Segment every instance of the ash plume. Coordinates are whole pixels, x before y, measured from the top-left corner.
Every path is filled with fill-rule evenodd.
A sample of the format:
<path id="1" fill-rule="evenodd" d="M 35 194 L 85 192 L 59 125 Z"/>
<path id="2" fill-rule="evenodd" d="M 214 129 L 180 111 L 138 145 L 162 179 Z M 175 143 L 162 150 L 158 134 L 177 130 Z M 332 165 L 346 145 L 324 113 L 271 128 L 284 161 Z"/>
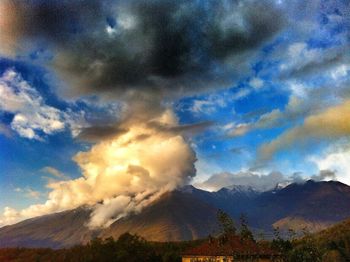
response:
<path id="1" fill-rule="evenodd" d="M 195 154 L 184 137 L 184 133 L 193 133 L 211 126 L 210 122 L 181 126 L 172 111 L 163 103 L 187 95 L 195 94 L 213 89 L 229 87 L 248 67 L 248 58 L 253 55 L 257 48 L 272 38 L 284 25 L 285 21 L 273 0 L 248 1 L 230 0 L 187 1 L 151 0 L 111 1 L 29 0 L 3 0 L 0 4 L 0 32 L 1 44 L 0 53 L 9 56 L 19 55 L 24 57 L 42 47 L 52 53 L 52 57 L 37 62 L 51 69 L 68 84 L 57 92 L 70 97 L 94 95 L 104 99 L 114 99 L 122 102 L 126 105 L 119 122 L 104 126 L 93 126 L 83 129 L 78 138 L 96 143 L 87 151 L 78 153 L 74 159 L 81 168 L 83 176 L 72 180 L 52 183 L 48 185 L 51 190 L 45 203 L 31 206 L 19 211 L 8 208 L 1 222 L 6 224 L 30 217 L 73 208 L 83 205 L 93 205 L 94 209 L 89 226 L 94 227 L 107 226 L 115 220 L 133 212 L 138 212 L 162 193 L 188 183 L 195 174 Z"/>

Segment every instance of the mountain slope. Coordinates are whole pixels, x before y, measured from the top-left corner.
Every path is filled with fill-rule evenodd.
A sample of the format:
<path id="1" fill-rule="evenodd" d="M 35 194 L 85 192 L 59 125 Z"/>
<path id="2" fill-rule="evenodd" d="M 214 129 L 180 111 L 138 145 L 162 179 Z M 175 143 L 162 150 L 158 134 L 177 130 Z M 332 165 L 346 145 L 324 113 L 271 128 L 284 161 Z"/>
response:
<path id="1" fill-rule="evenodd" d="M 341 262 L 350 261 L 350 219 L 348 219 L 316 234 L 307 235 L 299 240 L 296 240 L 294 244 L 295 246 L 294 250 L 291 254 L 294 258 L 298 258 L 301 262 L 301 254 L 305 257 L 309 256 L 310 250 L 314 251 L 313 261 Z M 294 259 L 293 261 L 298 261 Z"/>
<path id="2" fill-rule="evenodd" d="M 153 241 L 175 241 L 196 239 L 206 237 L 210 234 L 217 232 L 217 227 L 216 216 L 217 210 L 211 206 L 201 201 L 186 193 L 175 191 L 166 194 L 160 199 L 145 209 L 139 214 L 128 217 L 117 221 L 101 234 L 102 237 L 112 236 L 116 238 L 124 232 L 136 233 L 141 236 Z"/>
<path id="3" fill-rule="evenodd" d="M 76 209 L 34 218 L 23 221 L 14 225 L 6 226 L 0 229 L 0 247 L 12 247 L 16 246 L 35 247 L 47 247 L 58 248 L 64 246 L 70 246 L 79 243 L 85 242 L 93 237 L 94 232 L 91 231 L 83 225 L 88 221 L 90 214 L 90 210 L 84 207 Z"/>
<path id="4" fill-rule="evenodd" d="M 124 232 L 136 233 L 144 237 L 148 240 L 159 241 L 173 241 L 194 239 L 204 237 L 215 232 L 217 227 L 216 222 L 216 209 L 188 194 L 176 191 L 162 195 L 162 197 L 146 208 L 139 214 L 131 215 L 112 224 L 109 228 L 98 231 L 91 231 L 85 226 L 89 220 L 91 211 L 87 208 L 83 207 L 76 209 L 34 218 L 23 221 L 14 225 L 7 226 L 0 229 L 0 247 L 22 246 L 25 247 L 47 247 L 58 248 L 70 246 L 86 242 L 94 237 L 107 237 L 112 236 L 116 238 Z"/>

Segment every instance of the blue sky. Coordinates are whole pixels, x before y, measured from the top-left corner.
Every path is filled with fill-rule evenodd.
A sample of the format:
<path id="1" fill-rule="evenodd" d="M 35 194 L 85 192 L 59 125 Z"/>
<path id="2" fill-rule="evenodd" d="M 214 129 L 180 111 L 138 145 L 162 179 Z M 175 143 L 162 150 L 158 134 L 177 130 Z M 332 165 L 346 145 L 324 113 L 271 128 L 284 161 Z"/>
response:
<path id="1" fill-rule="evenodd" d="M 45 4 L 41 1 L 28 1 L 27 6 L 28 18 L 20 18 L 21 8 L 3 4 L 1 12 L 10 11 L 10 16 L 0 16 L 0 36 L 2 40 L 0 51 L 0 208 L 10 207 L 20 211 L 30 205 L 46 203 L 52 189 L 49 184 L 81 178 L 85 171 L 82 164 L 73 159 L 80 152 L 92 152 L 94 146 L 117 134 L 128 132 L 135 123 L 153 123 L 156 118 L 170 111 L 177 121 L 160 123 L 184 138 L 195 154 L 197 171 L 191 183 L 203 188 L 215 190 L 245 177 L 257 176 L 269 179 L 272 172 L 280 172 L 278 178 L 271 180 L 271 184 L 299 179 L 336 179 L 350 184 L 350 145 L 349 141 L 350 105 L 350 9 L 347 1 L 338 0 L 286 1 L 263 1 L 257 6 L 252 1 L 229 3 L 219 1 L 218 10 L 210 11 L 211 1 L 193 1 L 180 10 L 190 9 L 198 5 L 205 16 L 201 21 L 191 18 L 188 25 L 180 19 L 188 18 L 184 10 L 179 16 L 180 29 L 172 25 L 166 9 L 175 8 L 166 0 L 163 7 L 156 1 L 148 7 L 156 15 L 150 25 L 158 35 L 149 42 L 147 33 L 141 33 L 137 27 L 148 14 L 144 11 L 134 15 L 127 5 L 103 2 L 79 11 L 75 5 L 65 1 Z M 210 38 L 210 30 L 204 37 L 202 23 L 219 24 L 222 28 L 213 30 L 215 39 Z M 45 15 L 56 10 L 63 21 L 45 20 Z M 185 53 L 188 64 L 176 57 L 184 55 L 178 47 L 191 51 Z M 170 23 L 159 29 L 158 18 Z M 133 64 L 134 59 L 144 59 L 147 63 Z M 150 62 L 148 55 L 139 55 L 139 50 L 150 53 Z M 233 40 L 224 41 L 228 34 L 233 34 Z M 25 22 L 26 26 L 22 29 L 17 25 Z M 162 42 L 153 50 L 152 44 Z M 36 11 L 43 10 L 42 18 Z"/>

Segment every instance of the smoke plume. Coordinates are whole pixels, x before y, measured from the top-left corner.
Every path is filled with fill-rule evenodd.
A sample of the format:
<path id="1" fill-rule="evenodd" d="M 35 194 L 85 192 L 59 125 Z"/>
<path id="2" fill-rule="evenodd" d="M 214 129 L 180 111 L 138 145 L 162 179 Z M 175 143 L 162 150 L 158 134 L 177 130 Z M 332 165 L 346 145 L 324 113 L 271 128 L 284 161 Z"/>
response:
<path id="1" fill-rule="evenodd" d="M 4 217 L 2 223 L 9 223 L 31 217 L 87 205 L 95 206 L 89 226 L 94 227 L 107 226 L 115 220 L 124 216 L 131 212 L 138 212 L 145 206 L 165 192 L 186 184 L 195 174 L 194 163 L 196 159 L 194 152 L 186 142 L 182 136 L 177 133 L 166 132 L 151 128 L 147 124 L 133 123 L 128 127 L 128 131 L 115 137 L 103 141 L 95 145 L 87 152 L 80 152 L 73 158 L 81 168 L 83 176 L 74 180 L 55 182 L 48 185 L 51 191 L 45 204 L 33 205 L 21 211 L 7 210 L 8 217 Z M 166 111 L 160 118 L 154 120 L 165 125 L 176 126 L 176 120 L 170 111 Z"/>

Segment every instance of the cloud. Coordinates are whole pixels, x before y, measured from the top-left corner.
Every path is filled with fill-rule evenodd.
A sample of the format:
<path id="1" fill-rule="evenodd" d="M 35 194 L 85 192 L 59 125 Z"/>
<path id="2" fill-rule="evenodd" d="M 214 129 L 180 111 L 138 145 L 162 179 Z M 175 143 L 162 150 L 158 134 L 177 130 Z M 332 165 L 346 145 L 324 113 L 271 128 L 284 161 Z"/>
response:
<path id="1" fill-rule="evenodd" d="M 264 83 L 264 81 L 262 79 L 255 77 L 253 78 L 249 81 L 249 85 L 255 89 L 259 89 L 263 87 Z"/>
<path id="2" fill-rule="evenodd" d="M 56 183 L 60 181 L 68 180 L 71 178 L 55 168 L 50 166 L 46 166 L 40 170 L 41 172 L 50 174 L 52 176 L 42 176 L 42 178 L 47 180 L 47 187 L 49 187 L 50 189 L 50 185 Z"/>
<path id="3" fill-rule="evenodd" d="M 249 132 L 252 128 L 252 125 L 248 123 L 240 123 L 242 124 L 232 125 L 225 125 L 224 129 L 231 127 L 227 132 L 227 135 L 230 137 L 235 137 L 244 135 Z"/>
<path id="4" fill-rule="evenodd" d="M 205 181 L 201 183 L 198 183 L 194 186 L 208 190 L 215 191 L 227 186 L 238 185 L 251 186 L 257 190 L 262 191 L 266 191 L 275 188 L 278 183 L 288 180 L 279 172 L 272 172 L 266 175 L 251 172 L 247 172 L 241 171 L 243 172 L 234 173 L 224 172 L 215 174 Z"/>
<path id="5" fill-rule="evenodd" d="M 41 196 L 41 193 L 38 191 L 33 190 L 29 188 L 25 191 L 27 191 L 26 194 L 27 196 L 32 198 L 37 199 Z"/>
<path id="6" fill-rule="evenodd" d="M 13 114 L 13 118 L 10 125 L 12 130 L 16 132 L 21 136 L 30 139 L 42 140 L 42 134 L 48 135 L 62 131 L 67 127 L 74 129 L 75 125 L 74 116 L 76 119 L 77 114 L 69 114 L 54 107 L 47 105 L 38 91 L 27 82 L 13 69 L 8 69 L 0 78 L 0 111 L 1 111 Z"/>
<path id="7" fill-rule="evenodd" d="M 267 174 L 259 173 L 248 171 L 241 171 L 237 173 L 223 172 L 214 174 L 203 182 L 197 183 L 194 185 L 197 187 L 205 190 L 216 191 L 226 187 L 230 187 L 236 185 L 250 186 L 257 190 L 262 192 L 275 189 L 279 185 L 286 186 L 292 183 L 303 183 L 309 180 L 320 181 L 338 180 L 349 184 L 350 179 L 343 179 L 348 176 L 349 172 L 346 172 L 339 176 L 335 169 L 327 169 L 333 166 L 327 164 L 318 159 L 312 160 L 317 163 L 319 168 L 325 168 L 320 170 L 318 174 L 309 176 L 302 176 L 302 173 L 297 172 L 289 176 L 287 176 L 278 171 L 274 171 Z M 328 159 L 326 162 L 339 167 L 336 162 L 328 162 Z M 341 161 L 340 167 L 344 169 L 343 163 Z"/>
<path id="8" fill-rule="evenodd" d="M 147 126 L 158 131 L 171 133 L 176 134 L 188 135 L 193 134 L 199 133 L 209 128 L 215 124 L 214 122 L 210 121 L 205 121 L 196 123 L 180 125 L 170 125 L 166 123 L 158 121 L 150 121 Z M 173 114 L 168 112 L 167 114 Z"/>
<path id="9" fill-rule="evenodd" d="M 306 117 L 303 124 L 299 126 L 290 129 L 275 139 L 268 143 L 262 145 L 259 150 L 261 160 L 268 160 L 277 152 L 283 149 L 303 143 L 308 143 L 308 142 L 320 139 L 325 140 L 332 140 L 341 138 L 350 135 L 350 125 L 348 124 L 350 121 L 350 101 L 347 100 L 336 106 L 331 107 L 322 112 Z"/>
<path id="10" fill-rule="evenodd" d="M 337 180 L 337 177 L 335 172 L 330 170 L 324 169 L 325 170 L 320 170 L 319 174 L 317 175 L 315 175 L 311 176 L 311 179 L 316 181 L 333 180 Z"/>
<path id="11" fill-rule="evenodd" d="M 299 81 L 288 81 L 285 83 L 291 93 L 287 104 L 282 108 L 276 108 L 267 113 L 265 109 L 253 111 L 251 113 L 245 114 L 242 118 L 246 122 L 236 123 L 229 123 L 224 130 L 228 137 L 232 137 L 243 136 L 252 131 L 263 129 L 271 129 L 299 123 L 308 115 L 318 114 L 326 108 L 338 105 L 340 100 L 341 101 L 349 99 L 349 83 L 346 81 L 337 84 L 333 81 L 332 85 L 327 84 L 323 86 L 318 85 L 315 87 L 311 86 Z M 335 87 L 338 92 L 333 92 Z"/>
<path id="12" fill-rule="evenodd" d="M 241 123 L 234 125 L 234 124 L 227 127 L 231 127 L 227 129 L 226 133 L 229 137 L 233 137 L 242 136 L 253 130 L 258 129 L 263 129 L 276 127 L 276 125 L 280 124 L 283 114 L 279 109 L 275 109 L 270 112 L 264 114 L 260 116 L 258 120 L 256 122 L 248 123 Z"/>
<path id="13" fill-rule="evenodd" d="M 343 46 L 339 47 L 319 48 L 314 48 L 310 47 L 304 42 L 290 44 L 288 51 L 288 58 L 285 63 L 282 63 L 280 67 L 281 71 L 281 79 L 289 78 L 293 78 L 298 79 L 312 76 L 320 73 L 324 74 L 327 73 L 333 77 L 338 77 L 344 74 L 344 67 L 342 72 L 337 71 L 340 75 L 334 75 L 334 69 L 342 70 L 341 66 L 349 63 L 349 57 L 346 51 L 345 51 L 348 47 Z"/>
<path id="14" fill-rule="evenodd" d="M 83 176 L 76 179 L 52 183 L 48 185 L 51 190 L 45 203 L 33 205 L 19 211 L 7 208 L 1 219 L 4 223 L 10 223 L 31 217 L 73 208 L 88 204 L 94 209 L 89 226 L 93 228 L 108 225 L 117 219 L 133 212 L 138 212 L 145 206 L 165 192 L 187 184 L 195 174 L 194 164 L 196 157 L 194 152 L 179 133 L 169 132 L 151 128 L 145 123 L 131 123 L 127 132 L 108 140 L 103 140 L 96 144 L 87 152 L 80 152 L 73 158 L 81 168 Z M 177 122 L 171 111 L 166 111 L 158 121 L 167 126 L 177 126 Z M 61 173 L 49 166 L 43 169 L 57 177 L 62 177 Z M 137 139 L 142 135 L 146 135 L 145 139 Z"/>
<path id="15" fill-rule="evenodd" d="M 117 1 L 92 1 L 86 2 L 65 0 L 48 2 L 42 1 L 3 1 L 1 7 L 6 10 L 1 29 L 1 37 L 15 43 L 14 47 L 19 51 L 25 49 L 21 42 L 30 47 L 43 41 L 55 54 L 52 66 L 71 84 L 69 92 L 73 94 L 104 93 L 119 95 L 135 91 L 161 89 L 166 96 L 181 93 L 193 93 L 210 88 L 231 86 L 233 76 L 239 77 L 249 54 L 271 38 L 283 27 L 284 21 L 281 11 L 274 1 L 209 1 L 205 3 L 194 1 L 147 1 L 143 0 L 123 2 Z"/>
<path id="16" fill-rule="evenodd" d="M 335 146 L 332 146 L 323 153 L 321 155 L 312 157 L 310 159 L 311 162 L 315 163 L 320 170 L 327 170 L 326 176 L 330 172 L 327 179 L 336 177 L 337 180 L 350 185 L 350 169 L 349 165 L 350 161 L 350 151 L 348 147 L 343 148 Z"/>
<path id="17" fill-rule="evenodd" d="M 92 126 L 80 129 L 79 134 L 77 137 L 79 139 L 92 142 L 97 142 L 104 139 L 111 139 L 115 137 L 123 134 L 127 132 L 129 130 L 121 128 L 117 126 L 107 125 L 109 126 Z"/>
<path id="18" fill-rule="evenodd" d="M 196 114 L 211 114 L 215 112 L 220 108 L 223 108 L 227 106 L 228 100 L 227 102 L 227 97 L 225 98 L 226 95 L 218 95 L 212 94 L 214 95 L 210 95 L 205 99 L 194 99 L 191 106 L 189 110 L 193 113 Z"/>
<path id="19" fill-rule="evenodd" d="M 15 192 L 20 193 L 25 195 L 26 197 L 35 199 L 39 199 L 42 194 L 38 191 L 32 189 L 32 188 L 27 187 L 25 188 L 15 188 Z"/>
<path id="20" fill-rule="evenodd" d="M 307 3 L 302 3 L 302 1 L 294 1 L 296 2 L 287 4 L 294 20 L 290 26 L 295 30 L 294 37 L 291 37 L 292 41 L 288 43 L 287 50 L 284 46 L 281 48 L 277 47 L 275 58 L 281 62 L 280 67 L 280 79 L 306 79 L 314 77 L 322 77 L 331 73 L 333 69 L 345 64 L 349 64 L 349 55 L 347 51 L 349 48 L 348 33 L 347 29 L 350 24 L 348 17 L 349 7 L 345 2 L 339 1 L 334 1 L 324 4 L 319 1 L 315 1 Z M 320 21 L 320 14 L 322 14 L 322 21 Z"/>

